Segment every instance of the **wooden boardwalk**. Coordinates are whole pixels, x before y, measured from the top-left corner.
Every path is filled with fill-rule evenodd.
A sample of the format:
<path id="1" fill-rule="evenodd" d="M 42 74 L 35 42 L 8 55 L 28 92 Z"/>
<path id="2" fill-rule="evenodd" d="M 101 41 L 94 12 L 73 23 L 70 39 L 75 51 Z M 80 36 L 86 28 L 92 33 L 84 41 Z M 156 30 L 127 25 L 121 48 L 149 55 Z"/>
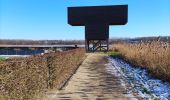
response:
<path id="1" fill-rule="evenodd" d="M 106 68 L 108 63 L 107 55 L 99 54 L 88 54 L 87 58 L 85 60 L 72 77 L 67 84 L 62 90 L 55 90 L 47 91 L 45 95 L 41 97 L 41 100 L 128 100 L 132 99 L 126 96 L 127 92 L 123 86 L 121 84 L 120 77 L 114 76 L 114 74 L 112 74 L 108 73 L 108 69 Z"/>

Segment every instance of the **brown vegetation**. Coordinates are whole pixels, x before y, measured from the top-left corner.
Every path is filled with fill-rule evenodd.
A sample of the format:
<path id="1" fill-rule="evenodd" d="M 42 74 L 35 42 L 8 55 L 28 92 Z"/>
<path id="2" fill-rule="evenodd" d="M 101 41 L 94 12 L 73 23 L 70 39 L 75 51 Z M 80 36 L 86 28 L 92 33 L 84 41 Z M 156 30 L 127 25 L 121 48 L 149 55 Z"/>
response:
<path id="1" fill-rule="evenodd" d="M 61 88 L 61 87 L 64 83 L 74 72 L 83 59 L 85 50 L 80 48 L 78 49 L 62 52 L 46 54 L 42 56 L 41 55 L 33 56 L 25 58 L 12 59 L 2 62 L 0 62 L 0 99 L 21 100 L 29 100 L 38 95 L 42 94 L 46 89 L 53 88 Z"/>
<path id="2" fill-rule="evenodd" d="M 124 43 L 120 44 L 115 44 L 114 46 L 114 50 L 119 51 L 124 58 L 129 62 L 137 66 L 140 66 L 144 68 L 147 68 L 152 74 L 153 75 L 159 78 L 170 82 L 170 44 L 168 43 L 162 43 L 158 41 L 156 41 L 154 42 L 143 43 L 133 44 Z"/>

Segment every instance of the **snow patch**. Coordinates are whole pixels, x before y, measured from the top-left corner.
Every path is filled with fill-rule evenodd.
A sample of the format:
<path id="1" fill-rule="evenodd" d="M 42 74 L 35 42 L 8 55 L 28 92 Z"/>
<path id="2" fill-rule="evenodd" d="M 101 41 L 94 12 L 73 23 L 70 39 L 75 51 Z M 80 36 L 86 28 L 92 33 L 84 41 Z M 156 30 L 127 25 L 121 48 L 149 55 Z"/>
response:
<path id="1" fill-rule="evenodd" d="M 111 58 L 110 56 L 109 61 L 112 64 L 107 66 L 109 67 L 106 69 L 109 69 L 108 72 L 119 77 L 121 77 L 122 84 L 125 85 L 125 81 L 127 81 L 131 86 L 133 91 L 129 90 L 131 93 L 132 91 L 139 94 L 138 95 L 144 99 L 150 100 L 154 99 L 163 100 L 170 100 L 170 83 L 164 82 L 158 79 L 156 79 L 150 76 L 150 75 L 146 69 L 138 68 L 136 68 L 127 63 L 121 59 L 117 58 Z"/>
<path id="2" fill-rule="evenodd" d="M 125 88 L 127 91 L 126 86 L 125 82 L 123 78 L 125 78 L 122 76 L 124 76 L 122 72 L 120 72 L 120 69 L 112 65 L 112 63 L 109 59 L 109 63 L 105 66 L 108 66 L 106 68 L 107 72 L 108 72 L 114 76 L 118 77 L 121 83 L 121 86 Z M 126 93 L 125 96 L 130 98 L 132 100 L 137 100 L 133 94 L 132 95 L 132 91 L 128 91 L 127 95 Z"/>

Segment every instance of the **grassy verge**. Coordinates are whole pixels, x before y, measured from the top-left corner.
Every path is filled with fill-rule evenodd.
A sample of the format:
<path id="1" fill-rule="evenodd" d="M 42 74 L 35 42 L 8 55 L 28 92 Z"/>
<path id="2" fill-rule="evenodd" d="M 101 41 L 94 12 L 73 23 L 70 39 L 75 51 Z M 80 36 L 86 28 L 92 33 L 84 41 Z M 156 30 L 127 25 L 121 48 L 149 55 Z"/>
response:
<path id="1" fill-rule="evenodd" d="M 116 51 L 110 51 L 108 52 L 101 52 L 101 54 L 106 54 L 112 57 L 120 57 L 121 55 L 121 53 Z"/>
<path id="2" fill-rule="evenodd" d="M 0 56 L 0 61 L 5 61 L 6 59 L 7 58 L 1 57 Z"/>
<path id="3" fill-rule="evenodd" d="M 114 46 L 113 50 L 119 51 L 120 52 L 122 57 L 127 61 L 136 66 L 140 66 L 140 67 L 148 69 L 152 75 L 163 80 L 170 82 L 170 48 L 170 44 L 166 43 L 160 43 L 159 41 L 155 41 L 155 42 L 144 43 L 134 44 L 126 44 L 128 43 L 120 44 L 114 44 Z"/>

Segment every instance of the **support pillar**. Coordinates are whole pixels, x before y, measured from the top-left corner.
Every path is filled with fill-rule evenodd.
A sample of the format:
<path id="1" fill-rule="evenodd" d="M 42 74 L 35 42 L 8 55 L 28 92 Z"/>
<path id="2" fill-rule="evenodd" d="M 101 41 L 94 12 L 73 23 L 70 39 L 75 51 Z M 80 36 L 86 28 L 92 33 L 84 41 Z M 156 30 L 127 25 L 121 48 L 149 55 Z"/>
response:
<path id="1" fill-rule="evenodd" d="M 105 51 L 105 52 L 109 50 L 109 44 L 108 39 L 104 40 L 87 40 L 86 38 L 85 43 L 85 48 L 87 52 L 101 52 Z"/>

